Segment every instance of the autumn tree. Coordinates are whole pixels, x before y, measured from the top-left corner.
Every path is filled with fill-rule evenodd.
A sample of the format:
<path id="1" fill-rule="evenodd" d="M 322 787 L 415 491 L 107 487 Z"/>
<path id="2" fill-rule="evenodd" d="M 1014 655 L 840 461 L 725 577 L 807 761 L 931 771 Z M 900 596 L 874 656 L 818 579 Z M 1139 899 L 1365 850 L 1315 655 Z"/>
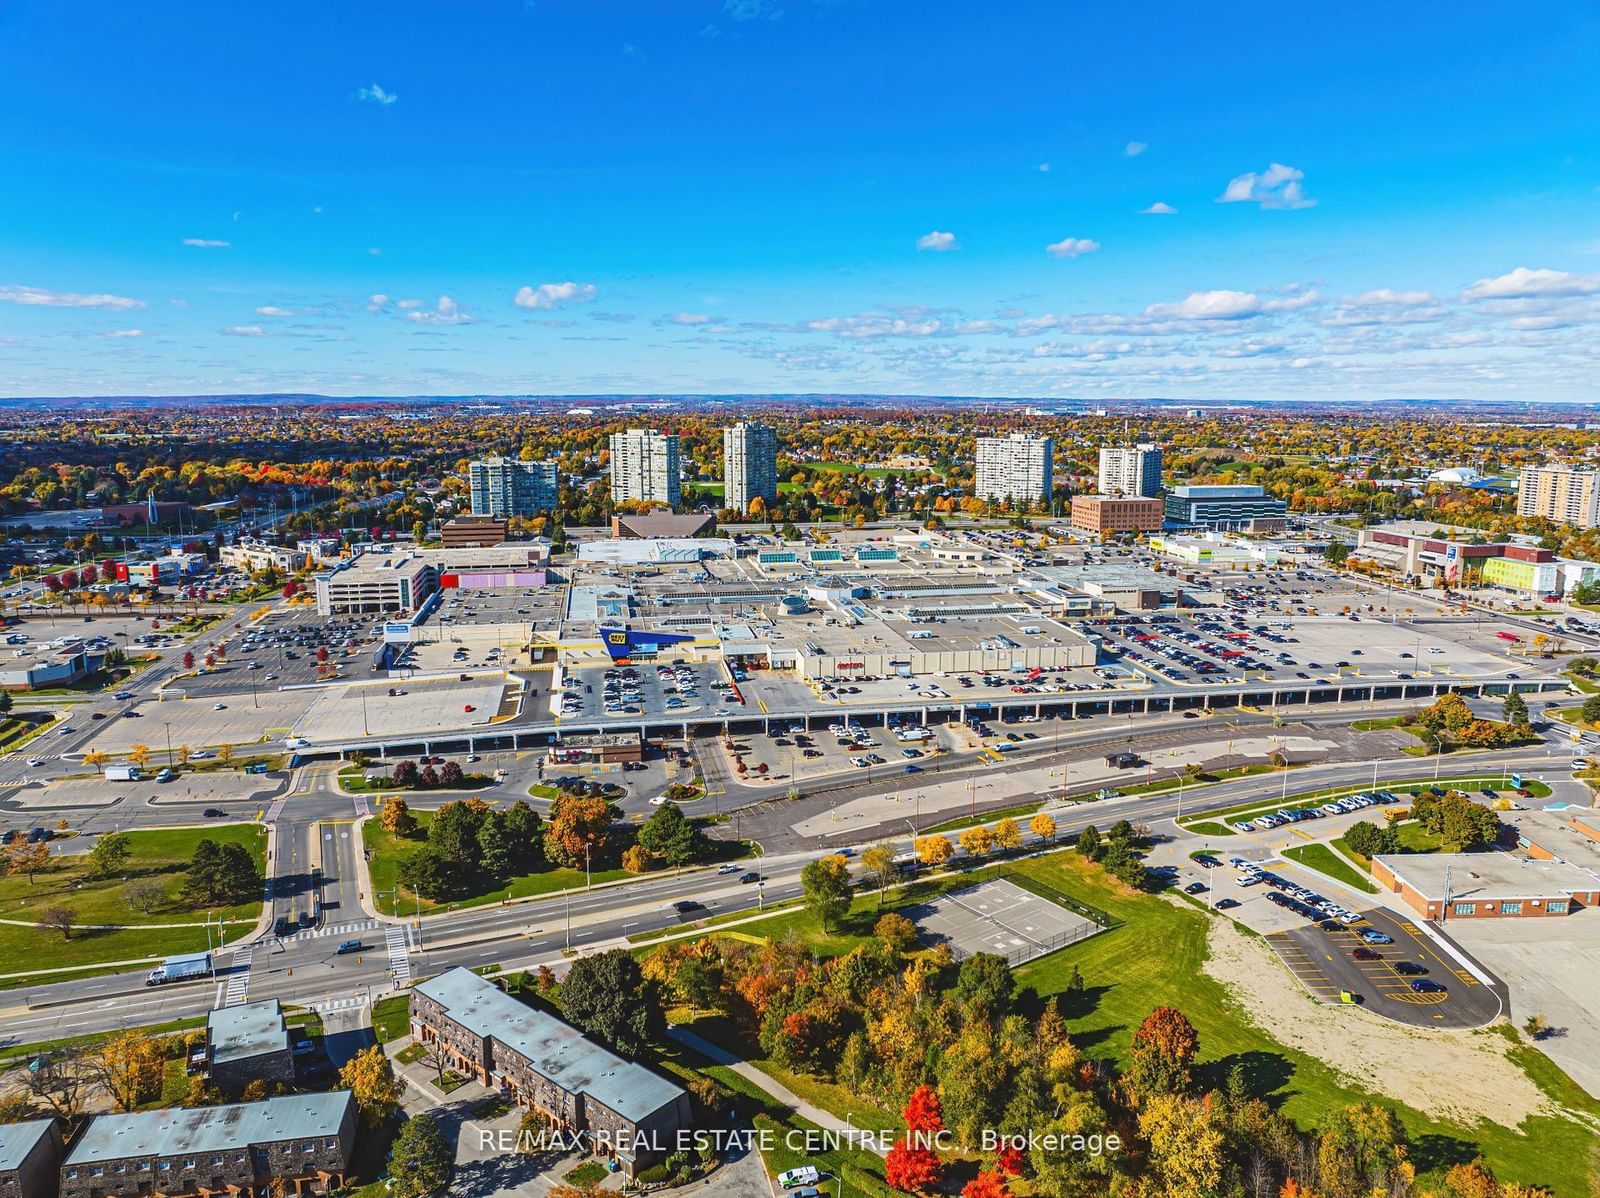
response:
<path id="1" fill-rule="evenodd" d="M 1048 842 L 1053 841 L 1056 835 L 1057 827 L 1055 819 L 1049 815 L 1041 812 L 1033 817 L 1030 823 L 1030 830 L 1036 838 Z"/>
<path id="2" fill-rule="evenodd" d="M 138 1031 L 130 1030 L 116 1035 L 95 1047 L 86 1058 L 89 1071 L 97 1084 L 110 1096 L 117 1110 L 129 1113 L 142 1103 L 160 1094 L 164 1070 L 164 1057 L 157 1039 Z"/>
<path id="3" fill-rule="evenodd" d="M 127 754 L 129 759 L 136 767 L 143 768 L 148 762 L 151 755 L 151 749 L 147 744 L 140 743 L 132 745 Z"/>
<path id="4" fill-rule="evenodd" d="M 910 950 L 918 941 L 918 932 L 915 924 L 905 916 L 891 911 L 881 916 L 874 925 L 874 935 L 891 955 L 899 956 Z"/>
<path id="5" fill-rule="evenodd" d="M 545 857 L 554 864 L 571 868 L 583 868 L 587 862 L 602 853 L 608 842 L 609 830 L 615 816 L 614 808 L 603 799 L 578 797 L 562 792 L 551 804 L 548 819 L 544 821 L 543 844 Z"/>
<path id="6" fill-rule="evenodd" d="M 1123 1081 L 1136 1102 L 1161 1094 L 1182 1094 L 1189 1090 L 1192 1082 L 1192 1069 L 1199 1047 L 1198 1035 L 1189 1020 L 1176 1008 L 1160 1005 L 1151 1012 L 1133 1035 L 1129 1062 Z"/>
<path id="7" fill-rule="evenodd" d="M 6 872 L 13 875 L 23 874 L 27 876 L 30 886 L 34 884 L 36 874 L 46 868 L 49 862 L 49 847 L 47 842 L 17 839 L 4 848 Z"/>
<path id="8" fill-rule="evenodd" d="M 987 826 L 979 825 L 963 830 L 958 836 L 960 848 L 974 858 L 986 855 L 995 845 L 995 835 Z"/>
<path id="9" fill-rule="evenodd" d="M 877 844 L 866 849 L 861 856 L 863 866 L 878 884 L 878 904 L 880 908 L 887 885 L 895 876 L 894 852 L 887 844 Z"/>
<path id="10" fill-rule="evenodd" d="M 1016 820 L 1009 818 L 1004 818 L 995 824 L 993 830 L 994 844 L 1001 849 L 1019 849 L 1023 843 L 1021 830 Z"/>
<path id="11" fill-rule="evenodd" d="M 931 1086 L 922 1084 L 913 1091 L 902 1113 L 908 1130 L 888 1152 L 885 1162 L 885 1179 L 891 1187 L 905 1192 L 926 1193 L 936 1188 L 942 1175 L 942 1164 L 933 1149 L 939 1135 L 944 1129 L 943 1114 L 937 1094 Z"/>
<path id="12" fill-rule="evenodd" d="M 1412 1169 L 1406 1158 L 1407 1142 L 1405 1132 L 1393 1112 L 1375 1104 L 1354 1104 L 1333 1112 L 1322 1127 L 1317 1156 L 1322 1188 L 1333 1198 L 1353 1198 L 1377 1191 L 1386 1193 L 1397 1179 L 1409 1179 Z"/>
<path id="13" fill-rule="evenodd" d="M 940 835 L 931 835 L 918 838 L 915 843 L 918 856 L 922 864 L 933 867 L 943 866 L 953 854 L 955 848 L 947 837 Z"/>
<path id="14" fill-rule="evenodd" d="M 1225 1140 L 1206 1103 L 1174 1093 L 1152 1094 L 1139 1112 L 1139 1132 L 1149 1145 L 1148 1169 L 1163 1187 L 1162 1192 L 1174 1195 L 1218 1194 L 1226 1162 Z"/>
<path id="15" fill-rule="evenodd" d="M 76 922 L 76 914 L 72 909 L 53 905 L 44 908 L 38 913 L 36 926 L 42 931 L 60 931 L 64 940 L 70 939 L 72 930 Z"/>
<path id="16" fill-rule="evenodd" d="M 372 1045 L 347 1061 L 339 1072 L 339 1087 L 350 1090 L 363 1118 L 369 1127 L 375 1129 L 380 1126 L 398 1110 L 403 1092 L 403 1084 L 396 1075 L 381 1046 Z"/>
<path id="17" fill-rule="evenodd" d="M 416 834 L 418 822 L 402 796 L 395 794 L 386 796 L 382 801 L 379 813 L 381 824 L 386 831 L 397 837 L 408 838 Z"/>

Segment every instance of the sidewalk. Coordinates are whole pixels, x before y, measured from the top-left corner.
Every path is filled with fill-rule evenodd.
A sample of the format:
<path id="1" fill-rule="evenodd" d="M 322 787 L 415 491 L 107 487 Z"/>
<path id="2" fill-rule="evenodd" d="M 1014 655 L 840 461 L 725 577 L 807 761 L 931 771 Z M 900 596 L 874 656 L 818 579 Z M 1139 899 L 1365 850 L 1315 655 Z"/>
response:
<path id="1" fill-rule="evenodd" d="M 824 1130 L 838 1132 L 852 1137 L 860 1132 L 848 1123 L 802 1099 L 760 1069 L 686 1029 L 674 1026 L 668 1028 L 668 1035 L 681 1044 L 699 1053 L 719 1065 L 729 1068 L 765 1092 L 791 1108 L 795 1113 Z M 861 1144 L 876 1149 L 870 1139 L 863 1138 Z"/>

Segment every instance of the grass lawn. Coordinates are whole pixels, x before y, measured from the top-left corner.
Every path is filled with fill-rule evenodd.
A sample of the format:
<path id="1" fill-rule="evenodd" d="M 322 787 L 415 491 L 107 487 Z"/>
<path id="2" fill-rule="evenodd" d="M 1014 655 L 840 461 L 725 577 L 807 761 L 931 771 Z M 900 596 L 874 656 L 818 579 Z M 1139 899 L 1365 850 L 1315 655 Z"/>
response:
<path id="1" fill-rule="evenodd" d="M 1378 888 L 1324 844 L 1312 844 L 1285 848 L 1283 856 L 1355 889 L 1368 893 L 1376 893 Z"/>
<path id="2" fill-rule="evenodd" d="M 1038 812 L 1041 806 L 1040 802 L 1033 802 L 1008 807 L 977 815 L 948 820 L 924 829 L 919 830 L 919 835 L 930 835 L 964 829 L 983 824 L 990 824 L 1004 818 L 1011 818 L 1022 821 Z"/>
<path id="3" fill-rule="evenodd" d="M 598 1184 L 609 1176 L 609 1170 L 599 1160 L 589 1159 L 564 1174 L 562 1179 L 572 1186 L 581 1187 Z"/>
<path id="4" fill-rule="evenodd" d="M 1268 1098 L 1304 1127 L 1316 1126 L 1331 1109 L 1358 1102 L 1375 1102 L 1395 1110 L 1410 1134 L 1420 1182 L 1437 1183 L 1447 1168 L 1482 1153 L 1500 1178 L 1550 1186 L 1560 1198 L 1578 1198 L 1589 1193 L 1587 1171 L 1597 1134 L 1572 1118 L 1541 1115 L 1514 1129 L 1488 1124 L 1468 1128 L 1435 1120 L 1348 1082 L 1323 1063 L 1283 1045 L 1245 1019 L 1225 988 L 1204 973 L 1208 913 L 1122 887 L 1075 853 L 1067 851 L 1010 863 L 1004 868 L 1013 878 L 1030 878 L 1113 916 L 1113 927 L 1071 947 L 1018 968 L 1017 984 L 1042 996 L 1061 995 L 1075 1042 L 1085 1056 L 1126 1064 L 1132 1033 L 1157 1003 L 1179 1007 L 1200 1033 L 1200 1082 L 1207 1087 L 1221 1086 L 1234 1064 L 1242 1066 L 1251 1092 Z M 835 935 L 824 936 L 808 913 L 791 913 L 741 929 L 774 937 L 793 934 L 823 955 L 839 955 L 865 939 L 876 916 L 875 899 L 861 899 Z M 1554 1101 L 1590 1116 L 1600 1108 L 1541 1055 L 1530 1049 L 1523 1067 Z M 895 905 L 927 898 L 926 882 L 890 896 Z M 1075 965 L 1086 984 L 1080 995 L 1067 997 L 1066 986 Z M 827 1103 L 837 1115 L 862 1108 Z"/>
<path id="5" fill-rule="evenodd" d="M 1358 720 L 1351 724 L 1351 728 L 1356 731 L 1373 731 L 1400 727 L 1404 722 L 1404 716 L 1387 717 Z"/>
<path id="6" fill-rule="evenodd" d="M 6 1069 L 15 1064 L 58 1049 L 88 1047 L 107 1040 L 118 1032 L 98 1032 L 46 1041 L 23 1043 L 0 1047 L 0 1069 Z M 153 1036 L 158 1036 L 205 1027 L 207 1020 L 205 1015 L 184 1018 L 134 1029 Z"/>
<path id="7" fill-rule="evenodd" d="M 426 1046 L 420 1043 L 414 1043 L 395 1055 L 394 1059 L 402 1064 L 411 1064 L 421 1060 L 427 1051 Z"/>
<path id="8" fill-rule="evenodd" d="M 397 902 L 394 893 L 402 860 L 426 844 L 426 832 L 434 813 L 427 811 L 412 812 L 419 826 L 415 837 L 397 838 L 376 820 L 366 820 L 361 827 L 365 848 L 371 851 L 370 869 L 375 903 L 383 913 L 394 915 L 416 914 L 419 900 L 401 885 Z M 585 887 L 586 877 L 583 869 L 549 868 L 534 873 L 517 876 L 492 890 L 439 904 L 423 897 L 419 908 L 423 914 L 498 903 L 504 900 L 556 893 L 564 889 Z M 751 842 L 713 841 L 712 863 L 739 859 L 751 855 Z M 621 868 L 605 869 L 593 869 L 591 883 L 602 883 L 650 876 L 631 874 Z"/>
<path id="9" fill-rule="evenodd" d="M 1183 788 L 1187 791 L 1224 781 L 1273 772 L 1276 767 L 1263 763 L 1257 763 L 1210 772 L 1206 772 L 1191 778 L 1182 779 Z M 1170 777 L 1116 788 L 1118 796 L 1146 795 L 1178 790 L 1180 778 Z"/>
<path id="10" fill-rule="evenodd" d="M 1571 671 L 1565 671 L 1564 675 L 1578 691 L 1584 694 L 1600 693 L 1600 684 L 1584 676 Z"/>
<path id="11" fill-rule="evenodd" d="M 26 712 L 0 719 L 0 752 L 11 752 L 21 747 L 40 735 L 55 723 L 54 714 L 50 712 Z"/>
<path id="12" fill-rule="evenodd" d="M 379 999 L 372 1007 L 372 1022 L 375 1038 L 380 1043 L 386 1043 L 409 1034 L 409 997 L 405 994 L 396 994 Z"/>
<path id="13" fill-rule="evenodd" d="M 160 957 L 206 950 L 208 945 L 205 927 L 161 927 L 152 925 L 204 922 L 207 918 L 227 920 L 226 939 L 235 940 L 252 930 L 261 910 L 261 896 L 230 906 L 194 909 L 178 897 L 183 872 L 200 839 L 244 844 L 264 872 L 265 833 L 255 824 L 127 832 L 131 854 L 125 866 L 108 878 L 91 877 L 86 856 L 52 856 L 50 866 L 36 876 L 32 886 L 22 873 L 0 877 L 0 918 L 31 921 L 46 907 L 61 906 L 74 911 L 79 925 L 123 924 L 112 931 L 79 926 L 65 941 L 59 932 L 0 923 L 0 962 L 11 963 L 9 972 L 31 961 L 51 968 Z M 165 887 L 170 897 L 147 913 L 133 909 L 123 895 L 129 883 L 152 879 Z M 39 979 L 2 979 L 0 986 L 14 986 Z"/>

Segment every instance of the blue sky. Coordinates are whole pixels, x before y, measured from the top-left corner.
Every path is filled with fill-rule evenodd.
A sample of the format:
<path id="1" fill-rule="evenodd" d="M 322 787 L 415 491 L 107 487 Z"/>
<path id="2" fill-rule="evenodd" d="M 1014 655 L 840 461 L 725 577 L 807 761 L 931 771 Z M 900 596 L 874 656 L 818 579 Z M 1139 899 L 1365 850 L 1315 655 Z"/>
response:
<path id="1" fill-rule="evenodd" d="M 173 394 L 282 390 L 359 394 L 814 391 L 1026 396 L 1367 399 L 1410 396 L 1593 401 L 1600 392 L 1600 17 L 1590 5 L 1406 4 L 1361 13 L 1344 6 L 906 2 L 803 0 L 255 4 L 0 0 L 0 395 Z"/>

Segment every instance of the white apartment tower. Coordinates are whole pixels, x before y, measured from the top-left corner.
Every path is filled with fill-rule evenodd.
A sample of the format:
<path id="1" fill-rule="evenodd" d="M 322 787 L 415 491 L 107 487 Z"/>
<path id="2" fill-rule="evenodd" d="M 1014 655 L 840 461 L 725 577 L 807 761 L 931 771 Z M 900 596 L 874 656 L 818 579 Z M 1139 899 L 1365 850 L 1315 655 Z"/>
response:
<path id="1" fill-rule="evenodd" d="M 1020 432 L 1004 437 L 978 437 L 976 443 L 975 496 L 981 499 L 1049 502 L 1053 483 L 1053 440 Z"/>
<path id="2" fill-rule="evenodd" d="M 611 496 L 614 502 L 631 501 L 647 501 L 676 506 L 681 499 L 681 475 L 678 436 L 652 430 L 631 429 L 610 435 Z"/>
<path id="3" fill-rule="evenodd" d="M 1098 493 L 1102 495 L 1154 498 L 1161 496 L 1161 479 L 1162 457 L 1160 448 L 1154 444 L 1144 443 L 1131 447 L 1102 447 L 1099 452 Z"/>
<path id="4" fill-rule="evenodd" d="M 754 422 L 745 422 L 723 428 L 724 489 L 724 504 L 725 508 L 746 512 L 752 500 L 759 497 L 769 506 L 777 499 L 776 452 L 776 438 L 773 428 Z"/>
<path id="5" fill-rule="evenodd" d="M 1600 526 L 1600 471 L 1575 469 L 1557 466 L 1529 466 L 1522 467 L 1519 480 L 1518 514 L 1523 517 L 1540 517 L 1554 522 L 1588 529 Z"/>

